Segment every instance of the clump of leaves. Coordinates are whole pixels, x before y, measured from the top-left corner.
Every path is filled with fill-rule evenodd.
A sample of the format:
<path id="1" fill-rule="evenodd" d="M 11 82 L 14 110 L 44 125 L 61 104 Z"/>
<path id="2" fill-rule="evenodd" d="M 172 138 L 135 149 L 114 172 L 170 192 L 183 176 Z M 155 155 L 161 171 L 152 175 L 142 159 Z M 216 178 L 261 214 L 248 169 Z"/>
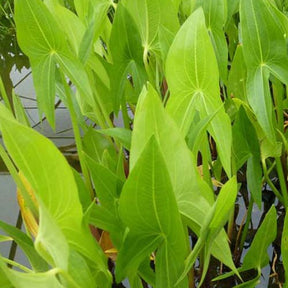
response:
<path id="1" fill-rule="evenodd" d="M 267 250 L 281 231 L 282 258 L 287 279 L 287 216 L 283 227 L 277 227 L 277 209 L 288 208 L 287 179 L 287 84 L 288 74 L 286 1 L 250 0 L 231 1 L 227 0 L 123 0 L 119 1 L 101 0 L 15 0 L 15 18 L 18 44 L 30 60 L 40 115 L 45 114 L 51 126 L 55 128 L 55 96 L 69 108 L 75 137 L 80 173 L 69 166 L 63 154 L 47 139 L 33 130 L 17 97 L 10 103 L 5 91 L 1 91 L 5 103 L 0 105 L 0 125 L 5 147 L 0 145 L 0 154 L 21 192 L 21 209 L 28 234 L 0 221 L 0 228 L 7 233 L 1 241 L 14 240 L 25 252 L 32 268 L 28 268 L 7 258 L 0 258 L 0 287 L 110 287 L 128 278 L 131 287 L 196 287 L 212 285 L 208 276 L 211 256 L 230 270 L 227 274 L 218 273 L 216 281 L 233 276 L 238 287 L 255 287 L 261 280 L 261 269 L 269 263 Z M 262 186 L 267 183 L 277 198 L 277 207 L 272 204 L 260 226 L 242 263 L 236 259 L 243 251 L 254 203 L 262 208 Z M 235 223 L 235 203 L 240 185 L 240 175 L 245 175 L 250 197 L 246 216 L 234 239 L 232 234 Z M 244 278 L 243 272 L 257 270 L 256 277 Z M 21 268 L 16 271 L 5 264 Z M 279 183 L 272 182 L 275 175 Z M 124 121 L 119 125 L 119 117 Z"/>

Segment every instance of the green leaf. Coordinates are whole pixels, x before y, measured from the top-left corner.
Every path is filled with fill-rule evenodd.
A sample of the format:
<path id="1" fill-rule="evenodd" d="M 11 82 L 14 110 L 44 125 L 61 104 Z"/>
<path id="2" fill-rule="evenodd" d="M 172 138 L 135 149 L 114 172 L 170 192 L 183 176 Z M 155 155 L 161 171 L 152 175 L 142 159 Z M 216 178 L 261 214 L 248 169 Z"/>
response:
<path id="1" fill-rule="evenodd" d="M 241 99 L 247 103 L 246 88 L 247 70 L 243 56 L 243 49 L 242 45 L 238 45 L 234 56 L 231 69 L 229 73 L 228 80 L 228 95 L 232 97 L 236 97 Z"/>
<path id="2" fill-rule="evenodd" d="M 95 280 L 89 267 L 87 263 L 84 258 L 80 254 L 73 250 L 70 250 L 69 259 L 69 263 L 68 270 L 71 275 L 74 275 L 74 280 L 79 286 L 80 287 L 94 287 L 95 285 Z M 98 285 L 99 285 L 100 288 L 100 282 Z"/>
<path id="3" fill-rule="evenodd" d="M 136 110 L 134 124 L 134 129 L 132 135 L 132 140 L 130 158 L 130 170 L 133 170 L 135 164 L 143 151 L 145 145 L 154 134 L 160 146 L 166 163 L 177 202 L 181 215 L 185 217 L 190 228 L 199 236 L 200 231 L 207 213 L 210 209 L 214 202 L 214 195 L 207 184 L 201 179 L 194 161 L 195 157 L 189 150 L 175 123 L 169 116 L 165 110 L 156 92 L 149 83 L 147 89 L 144 88 L 139 98 Z M 212 249 L 212 254 L 229 267 L 234 267 L 229 246 L 224 230 L 216 239 Z"/>
<path id="4" fill-rule="evenodd" d="M 111 87 L 114 100 L 114 110 L 118 111 L 123 99 L 126 86 L 128 85 L 133 88 L 135 98 L 133 99 L 137 100 L 139 94 L 147 78 L 143 61 L 143 50 L 142 43 L 138 29 L 132 17 L 121 1 L 118 5 L 112 28 L 110 41 L 110 45 L 113 61 L 111 80 Z M 131 76 L 131 80 L 127 79 Z"/>
<path id="5" fill-rule="evenodd" d="M 47 272 L 37 273 L 32 272 L 30 273 L 26 273 L 20 272 L 10 269 L 4 264 L 3 260 L 0 259 L 0 276 L 2 273 L 5 275 L 3 280 L 7 286 L 3 287 L 26 288 L 64 288 L 57 279 L 56 275 L 59 272 L 55 269 Z M 5 282 L 5 279 L 9 279 L 12 285 L 9 285 L 8 282 Z M 0 281 L 2 281 L 2 276 Z"/>
<path id="6" fill-rule="evenodd" d="M 13 238 L 9 237 L 10 236 L 0 235 L 0 243 L 5 242 L 13 241 Z"/>
<path id="7" fill-rule="evenodd" d="M 112 159 L 116 158 L 116 154 L 113 146 L 111 142 L 103 135 L 96 130 L 91 127 L 90 126 L 88 130 L 85 134 L 83 138 L 83 151 L 90 157 L 98 163 L 104 164 L 103 163 L 103 156 L 105 151 L 108 151 Z"/>
<path id="8" fill-rule="evenodd" d="M 101 130 L 97 131 L 100 133 L 109 136 L 113 137 L 113 138 L 121 143 L 126 149 L 130 150 L 131 146 L 131 139 L 132 135 L 131 130 L 123 128 L 108 128 L 110 129 Z"/>
<path id="9" fill-rule="evenodd" d="M 195 246 L 190 254 L 187 258 L 185 262 L 185 268 L 179 280 L 182 280 L 183 278 L 189 271 L 194 264 L 198 255 L 205 245 L 204 252 L 205 257 L 204 264 L 206 269 L 203 270 L 200 286 L 205 277 L 207 271 L 210 255 L 211 245 L 226 223 L 235 204 L 235 200 L 237 195 L 237 183 L 235 175 L 222 187 L 219 195 L 213 207 L 208 210 L 202 227 L 200 232 L 200 236 Z M 234 267 L 232 267 L 233 271 L 237 272 L 236 268 L 233 264 Z"/>
<path id="10" fill-rule="evenodd" d="M 131 232 L 130 240 L 140 238 L 151 238 L 149 242 L 143 241 L 140 246 L 133 246 L 134 253 L 146 246 L 150 242 L 159 244 L 155 247 L 151 246 L 150 249 L 158 247 L 155 260 L 156 266 L 156 287 L 173 287 L 182 269 L 187 250 L 183 228 L 174 193 L 164 159 L 154 136 L 149 140 L 144 149 L 123 188 L 120 199 L 119 208 L 120 216 L 124 223 L 129 229 L 128 237 Z M 132 253 L 132 246 L 123 244 L 126 249 L 121 249 L 119 255 L 119 261 L 121 264 L 121 258 L 125 258 L 129 260 Z M 187 287 L 187 281 L 184 281 L 179 287 Z M 139 257 L 139 262 L 145 260 Z M 154 251 L 147 251 L 145 247 L 146 253 Z M 126 255 L 127 250 L 131 252 Z M 150 256 L 144 254 L 140 256 Z M 161 240 L 161 245 L 158 241 Z"/>
<path id="11" fill-rule="evenodd" d="M 273 105 L 269 89 L 269 77 L 270 73 L 287 85 L 288 73 L 288 62 L 285 37 L 282 29 L 275 17 L 275 13 L 268 1 L 264 0 L 255 1 L 251 0 L 242 0 L 240 3 L 240 11 L 241 27 L 243 42 L 243 53 L 248 72 L 247 85 L 247 95 L 249 103 L 254 111 L 260 124 L 269 140 L 274 144 L 276 139 L 273 123 L 274 119 L 273 110 Z"/>
<path id="12" fill-rule="evenodd" d="M 286 281 L 285 282 L 287 286 L 288 280 L 288 214 L 286 214 L 284 222 L 283 233 L 282 231 L 281 248 L 281 253 L 283 261 L 283 264 L 285 272 L 285 277 Z"/>
<path id="13" fill-rule="evenodd" d="M 150 51 L 148 50 L 153 50 L 156 48 L 155 45 L 157 43 L 158 31 L 161 19 L 160 10 L 160 2 L 162 1 L 156 0 L 129 0 L 124 2 L 125 7 L 133 18 L 138 29 L 142 40 L 142 44 L 145 50 Z"/>
<path id="14" fill-rule="evenodd" d="M 27 115 L 19 97 L 13 92 L 12 96 L 13 98 L 13 103 L 15 114 L 16 119 L 21 123 L 25 125 L 30 126 L 30 124 Z"/>
<path id="15" fill-rule="evenodd" d="M 1 269 L 0 270 L 0 286 L 3 288 L 13 288 L 13 285 L 12 285 L 7 277 Z"/>
<path id="16" fill-rule="evenodd" d="M 198 151 L 200 151 L 200 148 L 205 140 L 207 127 L 213 119 L 222 108 L 222 106 L 220 106 L 215 112 L 210 115 L 206 116 L 205 118 L 201 120 L 195 125 L 192 124 L 189 131 L 187 135 L 187 144 L 190 149 L 195 156 L 196 156 Z"/>
<path id="17" fill-rule="evenodd" d="M 247 253 L 244 258 L 242 267 L 246 270 L 253 269 L 260 269 L 266 266 L 269 262 L 269 257 L 267 251 L 268 246 L 275 240 L 277 232 L 277 215 L 276 210 L 274 204 L 268 212 L 265 217 L 253 240 L 253 241 Z"/>
<path id="18" fill-rule="evenodd" d="M 97 267 L 96 278 L 102 279 L 105 274 L 107 285 L 104 287 L 109 287 L 110 276 L 106 268 L 105 257 L 101 249 L 94 240 L 87 226 L 83 226 L 83 217 L 82 208 L 79 199 L 77 188 L 72 171 L 64 157 L 54 145 L 47 139 L 33 130 L 20 124 L 15 121 L 4 106 L 0 104 L 0 125 L 6 147 L 15 164 L 27 179 L 36 195 L 39 204 L 40 216 L 39 230 L 36 240 L 36 249 L 45 259 L 50 260 L 63 269 L 67 269 L 68 253 L 68 244 L 74 249 L 92 261 Z"/>
<path id="19" fill-rule="evenodd" d="M 233 127 L 233 152 L 236 162 L 236 170 L 242 167 L 242 166 L 248 159 L 247 166 L 247 172 L 246 172 L 249 191 L 251 192 L 253 199 L 260 209 L 261 208 L 262 202 L 262 176 L 261 157 L 259 143 L 257 135 L 255 129 L 247 116 L 245 110 L 241 105 Z"/>
<path id="20" fill-rule="evenodd" d="M 261 269 L 266 266 L 269 262 L 269 256 L 267 252 L 268 246 L 272 244 L 276 237 L 277 231 L 277 214 L 274 204 L 267 213 L 261 225 L 258 229 L 250 247 L 247 253 L 244 258 L 243 265 L 237 270 L 240 272 L 244 272 L 252 269 L 256 269 L 258 271 L 258 275 L 253 279 L 236 286 L 234 287 L 245 287 L 249 288 L 255 287 L 255 285 L 259 284 L 259 280 L 261 275 Z M 216 281 L 227 278 L 233 275 L 231 271 L 212 280 Z"/>
<path id="21" fill-rule="evenodd" d="M 91 172 L 92 177 L 96 191 L 96 194 L 98 197 L 102 206 L 107 209 L 111 209 L 111 212 L 114 213 L 112 209 L 114 207 L 115 209 L 115 204 L 119 198 L 120 193 L 123 183 L 115 174 L 105 167 L 103 165 L 99 164 L 88 156 L 87 155 L 86 159 Z"/>
<path id="22" fill-rule="evenodd" d="M 107 15 L 108 10 L 112 2 L 108 0 L 96 0 L 90 1 L 89 10 L 85 17 L 88 15 L 92 15 L 88 21 L 88 26 L 84 35 L 81 42 L 79 52 L 79 58 L 81 62 L 85 64 L 93 51 L 93 46 L 94 42 L 98 39 L 105 26 Z"/>
<path id="23" fill-rule="evenodd" d="M 73 54 L 66 41 L 65 34 L 53 16 L 45 5 L 41 0 L 15 0 L 15 20 L 17 28 L 17 39 L 20 46 L 24 53 L 29 57 L 31 64 L 40 112 L 44 112 L 50 124 L 54 127 L 55 123 L 54 107 L 55 91 L 55 71 L 57 63 L 74 83 L 88 103 L 92 106 L 94 105 L 94 100 L 87 75 L 82 65 Z"/>
<path id="24" fill-rule="evenodd" d="M 225 82 L 227 75 L 228 53 L 228 49 L 224 32 L 223 28 L 226 21 L 226 0 L 197 0 L 197 4 L 195 8 L 202 6 L 204 12 L 206 23 L 207 28 L 211 39 L 217 59 L 219 69 L 220 73 L 220 78 Z"/>
<path id="25" fill-rule="evenodd" d="M 142 40 L 142 45 L 144 48 L 144 53 L 143 57 L 148 57 L 148 51 L 154 53 L 158 56 L 162 56 L 162 59 L 165 60 L 168 50 L 179 27 L 177 16 L 177 4 L 170 0 L 129 0 L 124 2 L 126 7 L 130 14 L 133 18 L 136 24 Z"/>
<path id="26" fill-rule="evenodd" d="M 193 120 L 196 111 L 198 111 L 202 119 L 216 111 L 222 104 L 219 92 L 219 76 L 216 58 L 213 49 L 205 24 L 205 20 L 203 10 L 199 7 L 186 21 L 177 34 L 167 56 L 166 68 L 167 80 L 171 95 L 167 104 L 167 110 L 179 127 L 184 137 L 186 136 Z M 229 117 L 222 108 L 209 125 L 208 130 L 212 135 L 216 142 L 219 155 L 222 163 L 227 175 L 231 176 L 231 148 L 232 136 Z"/>
<path id="27" fill-rule="evenodd" d="M 22 249 L 29 260 L 29 261 L 31 265 L 35 271 L 44 271 L 48 269 L 48 265 L 39 255 L 36 251 L 35 249 L 32 241 L 25 233 L 13 226 L 9 225 L 2 221 L 0 221 L 0 228 L 8 234 L 17 244 Z"/>
<path id="28" fill-rule="evenodd" d="M 59 25 L 61 29 L 67 36 L 69 43 L 73 48 L 74 52 L 78 55 L 80 43 L 85 32 L 85 25 L 81 22 L 80 18 L 71 11 L 60 4 L 58 0 L 45 0 L 44 2 L 59 24 Z"/>

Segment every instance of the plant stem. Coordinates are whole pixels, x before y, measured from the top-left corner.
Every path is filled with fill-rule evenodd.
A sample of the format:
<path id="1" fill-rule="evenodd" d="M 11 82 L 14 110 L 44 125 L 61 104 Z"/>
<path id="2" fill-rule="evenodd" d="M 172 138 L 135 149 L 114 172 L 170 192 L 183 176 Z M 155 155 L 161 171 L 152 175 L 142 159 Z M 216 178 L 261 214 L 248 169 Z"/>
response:
<path id="1" fill-rule="evenodd" d="M 265 160 L 262 160 L 262 164 L 264 176 L 264 178 L 267 183 L 272 190 L 275 195 L 279 200 L 280 202 L 284 204 L 284 199 L 281 194 L 275 186 L 269 177 L 269 173 L 268 173 L 266 164 Z M 271 171 L 271 169 L 268 170 Z M 277 163 L 276 164 L 277 166 Z"/>
<path id="2" fill-rule="evenodd" d="M 33 271 L 26 267 L 12 260 L 8 259 L 4 257 L 0 257 L 2 261 L 6 263 L 10 266 L 16 267 L 27 273 L 32 273 Z"/>
<path id="3" fill-rule="evenodd" d="M 125 128 L 130 130 L 130 122 L 127 108 L 126 104 L 125 97 L 122 97 L 121 104 L 121 106 L 122 110 L 121 108 L 123 118 L 124 126 Z"/>
<path id="4" fill-rule="evenodd" d="M 14 260 L 16 254 L 17 248 L 17 243 L 13 240 L 11 245 L 8 258 L 10 259 L 8 260 Z M 16 225 L 16 229 L 17 227 L 20 231 L 22 226 L 23 221 L 21 213 L 21 212 L 19 209 Z M 8 267 L 12 268 L 12 265 L 11 267 L 9 263 Z"/>
<path id="5" fill-rule="evenodd" d="M 287 186 L 287 182 L 285 178 L 284 172 L 283 171 L 283 167 L 281 161 L 281 160 L 278 156 L 276 159 L 276 167 L 278 175 L 278 176 L 280 183 L 281 190 L 283 198 L 283 203 L 286 209 L 288 208 L 288 201 Z"/>
<path id="6" fill-rule="evenodd" d="M 243 231 L 241 237 L 241 239 L 239 249 L 239 255 L 241 255 L 243 250 L 245 240 L 246 240 L 249 227 L 251 219 L 253 207 L 253 203 L 254 203 L 252 196 L 251 199 L 250 199 L 247 213 L 246 220 Z"/>
<path id="7" fill-rule="evenodd" d="M 91 199 L 95 198 L 94 197 L 94 193 L 89 173 L 88 169 L 86 165 L 84 156 L 83 151 L 82 139 L 81 138 L 80 132 L 77 121 L 77 117 L 76 113 L 74 109 L 71 92 L 70 88 L 67 83 L 64 75 L 61 71 L 62 80 L 64 87 L 67 100 L 67 103 L 71 118 L 72 125 L 74 133 L 75 141 L 78 153 L 81 168 L 84 178 L 85 183 L 87 188 L 90 192 Z"/>
<path id="8" fill-rule="evenodd" d="M 13 113 L 12 105 L 11 104 L 5 89 L 4 84 L 1 77 L 0 78 L 0 92 L 6 106 L 9 110 Z M 12 99 L 11 100 L 12 102 Z"/>

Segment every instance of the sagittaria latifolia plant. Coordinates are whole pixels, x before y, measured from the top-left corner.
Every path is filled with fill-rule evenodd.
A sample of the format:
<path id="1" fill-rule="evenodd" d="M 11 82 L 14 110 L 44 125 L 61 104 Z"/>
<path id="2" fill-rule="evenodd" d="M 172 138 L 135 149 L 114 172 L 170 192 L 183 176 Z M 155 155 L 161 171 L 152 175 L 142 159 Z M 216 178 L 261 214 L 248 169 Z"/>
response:
<path id="1" fill-rule="evenodd" d="M 181 288 L 209 286 L 209 268 L 212 257 L 226 266 L 216 272 L 219 288 L 224 278 L 230 277 L 230 287 L 255 287 L 261 280 L 261 269 L 269 263 L 267 250 L 278 234 L 281 239 L 281 260 L 284 266 L 287 286 L 288 272 L 288 217 L 281 227 L 277 227 L 277 211 L 274 205 L 269 209 L 247 252 L 240 262 L 236 256 L 241 255 L 249 226 L 253 205 L 262 206 L 262 186 L 268 184 L 282 207 L 288 208 L 287 177 L 287 108 L 288 61 L 287 52 L 288 20 L 286 15 L 287 1 L 275 0 L 113 0 L 14 0 L 15 18 L 18 44 L 30 60 L 40 115 L 45 115 L 51 126 L 55 127 L 55 97 L 60 99 L 70 111 L 81 170 L 77 171 L 68 164 L 62 152 L 54 144 L 31 128 L 18 97 L 14 94 L 12 102 L 2 89 L 4 104 L 0 104 L 0 127 L 5 146 L 0 145 L 0 155 L 18 186 L 18 199 L 27 234 L 1 221 L 0 226 L 6 235 L 0 236 L 0 242 L 14 240 L 24 252 L 30 263 L 29 268 L 4 257 L 0 257 L 0 286 L 21 288 L 42 287 L 104 288 L 121 286 L 121 281 L 127 278 L 131 287 Z M 235 202 L 241 183 L 238 175 L 244 173 L 250 195 L 246 219 L 238 231 L 236 245 L 233 236 Z M 114 120 L 121 114 L 123 119 L 123 127 L 115 127 Z M 272 181 L 276 177 L 280 185 Z"/>

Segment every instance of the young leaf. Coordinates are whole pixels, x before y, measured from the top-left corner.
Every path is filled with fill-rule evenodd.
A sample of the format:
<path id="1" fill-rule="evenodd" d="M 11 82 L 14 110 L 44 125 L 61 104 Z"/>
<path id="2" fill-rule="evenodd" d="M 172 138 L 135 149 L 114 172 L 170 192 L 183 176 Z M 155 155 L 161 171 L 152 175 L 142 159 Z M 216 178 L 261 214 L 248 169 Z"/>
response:
<path id="1" fill-rule="evenodd" d="M 123 98 L 126 85 L 132 85 L 136 100 L 147 78 L 143 62 L 143 50 L 142 43 L 138 29 L 132 17 L 121 1 L 118 5 L 112 29 L 110 41 L 110 45 L 113 61 L 111 80 L 111 87 L 114 100 L 114 110 L 118 111 Z"/>
<path id="2" fill-rule="evenodd" d="M 100 133 L 114 138 L 122 144 L 126 149 L 130 150 L 131 146 L 131 130 L 130 130 L 123 128 L 108 128 L 110 129 L 99 130 L 98 132 Z"/>
<path id="3" fill-rule="evenodd" d="M 268 0 L 261 0 L 257 1 L 249 0 L 242 0 L 240 3 L 240 11 L 241 27 L 243 42 L 243 53 L 248 72 L 247 83 L 247 96 L 249 103 L 254 111 L 259 122 L 269 140 L 275 145 L 275 132 L 273 124 L 274 119 L 273 112 L 273 105 L 269 89 L 269 77 L 270 73 L 287 85 L 288 73 L 288 63 L 286 43 L 281 27 L 275 17 L 275 13 L 271 7 Z"/>
<path id="4" fill-rule="evenodd" d="M 236 169 L 238 170 L 248 159 L 247 166 L 247 172 L 246 172 L 249 191 L 251 192 L 253 199 L 260 209 L 262 201 L 262 176 L 261 159 L 259 143 L 257 135 L 252 123 L 249 120 L 243 107 L 241 105 L 233 127 L 233 148 L 234 156 L 236 160 Z"/>
<path id="5" fill-rule="evenodd" d="M 186 136 L 194 117 L 196 109 L 202 119 L 211 114 L 222 105 L 221 99 L 219 93 L 219 76 L 217 62 L 213 49 L 205 24 L 205 20 L 203 10 L 199 7 L 186 21 L 177 34 L 167 56 L 166 68 L 167 80 L 171 95 L 167 105 L 167 110 L 178 125 L 184 137 Z M 229 118 L 223 107 L 214 118 L 209 126 L 208 130 L 212 135 L 216 142 L 219 155 L 224 168 L 227 174 L 231 176 L 231 148 L 232 136 Z"/>
<path id="6" fill-rule="evenodd" d="M 143 151 L 123 188 L 120 199 L 119 208 L 119 212 L 122 220 L 129 229 L 128 237 L 125 241 L 134 239 L 151 238 L 150 242 L 157 244 L 156 264 L 156 287 L 173 287 L 182 269 L 187 250 L 183 228 L 174 193 L 164 159 L 154 136 L 146 144 Z M 140 246 L 136 246 L 124 245 L 125 249 L 120 249 L 118 268 L 121 271 L 122 266 L 120 265 L 123 258 L 127 260 L 128 255 L 133 254 L 131 248 L 136 249 L 135 253 L 148 243 L 143 241 Z M 187 287 L 187 281 L 185 281 L 176 287 Z M 145 259 L 139 258 L 139 262 Z M 150 249 L 156 248 L 151 246 Z M 143 255 L 146 257 L 150 254 Z M 129 234 L 134 236 L 129 237 Z M 161 245 L 158 241 L 161 240 Z M 145 252 L 152 252 L 153 250 Z"/>
<path id="7" fill-rule="evenodd" d="M 257 232 L 249 249 L 245 257 L 243 262 L 242 269 L 248 270 L 251 269 L 260 269 L 266 266 L 269 262 L 269 257 L 267 251 L 269 245 L 275 240 L 277 231 L 277 216 L 274 204 L 270 209 L 266 215 L 264 220 Z"/>
<path id="8" fill-rule="evenodd" d="M 200 236 L 195 246 L 190 254 L 187 258 L 185 262 L 185 268 L 180 278 L 180 280 L 188 273 L 192 266 L 195 262 L 198 255 L 205 245 L 204 252 L 205 256 L 204 263 L 206 269 L 204 269 L 201 280 L 199 286 L 201 285 L 203 281 L 207 271 L 210 255 L 211 245 L 225 224 L 228 220 L 230 213 L 234 206 L 237 193 L 237 183 L 235 175 L 222 187 L 219 195 L 214 205 L 208 212 L 203 225 L 200 232 Z M 236 267 L 232 267 L 234 272 L 237 272 Z"/>
<path id="9" fill-rule="evenodd" d="M 243 49 L 242 45 L 238 45 L 234 56 L 230 72 L 229 71 L 228 82 L 228 95 L 232 97 L 236 97 L 241 99 L 246 102 L 247 102 L 246 89 L 247 69 L 244 61 L 243 54 Z"/>

